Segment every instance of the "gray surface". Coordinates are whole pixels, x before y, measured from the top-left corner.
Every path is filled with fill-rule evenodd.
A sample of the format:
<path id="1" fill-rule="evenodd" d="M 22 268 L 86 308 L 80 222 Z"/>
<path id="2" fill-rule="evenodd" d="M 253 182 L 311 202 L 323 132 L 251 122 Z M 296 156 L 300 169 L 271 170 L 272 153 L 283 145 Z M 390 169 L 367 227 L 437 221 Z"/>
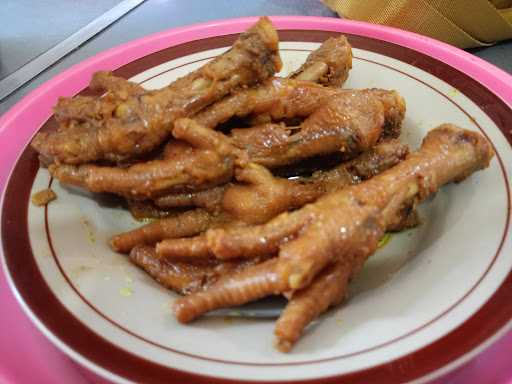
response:
<path id="1" fill-rule="evenodd" d="M 83 44 L 139 5 L 145 0 L 124 0 L 103 13 L 72 34 L 28 62 L 20 68 L 0 80 L 0 102 L 6 97 L 52 65 L 70 53 L 77 49 Z"/>
<path id="2" fill-rule="evenodd" d="M 0 103 L 0 114 L 4 113 L 21 98 L 39 85 L 72 65 L 109 48 L 152 33 L 174 27 L 211 20 L 247 16 L 270 15 L 299 15 L 336 16 L 318 0 L 149 0 L 143 4 L 31 81 Z M 9 60 L 13 63 L 20 62 L 41 52 L 41 47 L 48 48 L 62 38 L 90 21 L 85 15 L 99 14 L 118 1 L 112 0 L 90 0 L 81 2 L 68 0 L 35 1 L 25 0 L 3 0 L 0 10 L 0 54 L 2 58 L 12 56 Z M 512 41 L 496 46 L 475 51 L 475 54 L 512 73 Z M 4 43 L 10 39 L 17 39 L 17 43 Z M 47 20 L 46 24 L 39 20 Z"/>
<path id="3" fill-rule="evenodd" d="M 488 61 L 510 73 L 512 73 L 512 41 L 511 40 L 507 41 L 501 42 L 491 47 L 487 48 L 479 48 L 473 49 L 467 50 L 477 56 L 487 61 Z"/>
<path id="4" fill-rule="evenodd" d="M 39 1 L 21 0 L 4 0 L 1 5 L 0 14 L 1 25 L 0 34 L 0 79 L 13 72 L 33 58 L 47 50 L 114 6 L 122 0 L 99 0 L 77 1 L 49 0 Z"/>

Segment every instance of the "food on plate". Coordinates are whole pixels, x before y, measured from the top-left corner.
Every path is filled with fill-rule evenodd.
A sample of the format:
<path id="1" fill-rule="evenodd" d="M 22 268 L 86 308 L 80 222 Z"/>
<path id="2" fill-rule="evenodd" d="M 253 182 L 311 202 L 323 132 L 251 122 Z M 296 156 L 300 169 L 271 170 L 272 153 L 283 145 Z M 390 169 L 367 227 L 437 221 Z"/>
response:
<path id="1" fill-rule="evenodd" d="M 273 212 L 279 213 L 285 210 L 303 205 L 314 200 L 322 194 L 360 180 L 368 178 L 397 163 L 403 159 L 408 152 L 407 146 L 394 139 L 387 139 L 350 161 L 342 163 L 330 169 L 317 171 L 310 176 L 300 176 L 290 179 L 274 176 L 266 170 L 254 163 L 247 167 L 238 170 L 235 175 L 236 182 L 197 192 L 171 194 L 155 199 L 154 204 L 158 207 L 165 209 L 180 207 L 200 207 L 212 213 L 216 214 L 224 210 L 236 218 L 253 224 L 266 221 L 272 217 Z"/>
<path id="2" fill-rule="evenodd" d="M 224 178 L 230 178 L 231 167 L 227 164 L 218 162 L 214 156 L 210 158 L 211 152 L 201 151 L 185 142 L 186 138 L 180 141 L 170 141 L 165 148 L 163 159 L 158 157 L 145 162 L 139 162 L 128 168 L 124 167 L 103 166 L 89 163 L 78 167 L 74 161 L 57 161 L 52 165 L 52 158 L 39 144 L 49 145 L 47 135 L 66 141 L 67 135 L 72 131 L 63 126 L 53 134 L 39 133 L 34 140 L 33 145 L 39 152 L 45 163 L 50 163 L 50 170 L 55 177 L 66 183 L 80 186 L 95 192 L 103 191 L 117 193 L 132 199 L 142 199 L 150 196 L 157 197 L 174 189 L 195 190 L 208 188 L 207 182 L 222 183 Z M 101 101 L 111 93 L 117 95 L 124 99 L 131 95 L 139 99 L 144 91 L 138 85 L 115 77 L 110 74 L 100 72 L 94 76 L 90 87 L 97 89 L 107 88 L 110 92 L 97 99 L 98 105 L 92 106 L 89 99 L 78 96 L 74 98 L 61 100 L 59 105 L 66 106 L 61 110 L 57 107 L 56 116 L 64 121 L 74 121 L 75 116 L 80 121 L 87 116 L 92 118 L 98 125 L 96 134 L 109 133 L 109 115 L 99 114 L 97 110 L 107 106 Z M 351 49 L 345 38 L 341 36 L 328 43 L 339 55 L 339 61 L 327 61 L 327 68 L 330 79 L 345 79 L 351 66 Z M 195 169 L 199 172 L 201 168 L 209 168 L 204 184 L 197 185 L 197 181 L 205 174 L 196 175 L 195 181 L 188 178 L 180 184 L 183 174 L 179 170 L 185 168 L 185 173 Z M 167 87 L 175 90 L 179 87 L 186 87 L 186 82 L 181 79 Z M 117 132 L 121 137 L 122 129 L 133 129 L 121 123 Z M 88 141 L 83 134 L 75 137 L 79 142 L 84 143 Z M 204 165 L 209 161 L 217 164 L 217 170 Z M 321 54 L 311 59 L 316 62 L 323 60 L 325 55 Z M 197 73 L 209 73 L 208 64 Z M 143 184 L 143 192 L 132 186 Z M 263 19 L 259 24 L 269 27 Z M 167 128 L 165 134 L 171 133 L 172 129 Z M 240 139 L 238 144 L 243 146 L 243 139 Z M 140 133 L 146 135 L 147 131 L 143 129 Z M 323 44 L 319 51 L 325 50 Z M 202 119 L 195 118 L 200 124 Z M 130 131 L 130 139 L 134 134 Z M 253 29 L 258 30 L 258 24 Z M 318 80 L 313 77 L 308 76 L 313 80 Z M 66 143 L 65 148 L 70 149 Z"/>
<path id="3" fill-rule="evenodd" d="M 265 255 L 278 255 L 267 261 L 222 279 L 207 289 L 178 299 L 173 306 L 178 321 L 186 323 L 213 309 L 240 305 L 267 296 L 306 289 L 323 269 L 334 263 L 343 263 L 348 275 L 353 276 L 376 249 L 379 240 L 390 225 L 396 225 L 404 206 L 414 206 L 435 192 L 445 183 L 461 181 L 476 171 L 487 167 L 494 153 L 488 141 L 481 134 L 445 124 L 429 132 L 419 150 L 397 165 L 367 181 L 324 196 L 315 202 L 291 213 L 284 213 L 263 225 L 238 228 L 209 230 L 206 234 L 207 244 L 211 254 L 220 259 L 248 258 Z M 296 340 L 306 322 L 297 319 L 288 324 L 296 324 L 300 329 L 290 329 L 288 335 L 278 334 L 277 346 L 287 351 Z M 305 306 L 304 313 L 295 309 L 292 313 L 296 316 L 307 315 L 308 310 Z M 322 312 L 325 303 L 320 301 Z"/>
<path id="4" fill-rule="evenodd" d="M 60 125 L 56 131 L 38 133 L 31 144 L 46 160 L 61 164 L 80 164 L 101 160 L 116 162 L 139 157 L 153 150 L 170 136 L 174 120 L 178 118 L 192 115 L 238 88 L 253 85 L 270 77 L 282 67 L 278 49 L 278 35 L 268 18 L 261 18 L 258 23 L 240 36 L 231 49 L 204 66 L 160 90 L 140 92 L 139 87 L 122 80 L 109 78 L 107 74 L 99 74 L 92 80 L 92 85 L 106 88 L 107 93 L 100 96 L 78 96 L 61 100 L 55 108 L 55 117 Z"/>
<path id="5" fill-rule="evenodd" d="M 193 282 L 194 289 L 187 293 L 191 293 L 206 289 L 219 279 L 225 275 L 230 275 L 234 272 L 239 272 L 251 265 L 258 264 L 268 259 L 268 256 L 252 257 L 248 259 L 240 258 L 224 260 L 208 257 L 200 257 L 208 254 L 208 244 L 205 235 L 193 238 L 187 237 L 167 240 L 157 245 L 167 247 L 167 252 L 174 257 L 167 257 L 158 253 L 155 247 L 139 245 L 135 246 L 130 253 L 130 257 L 137 265 L 141 267 L 154 277 L 158 275 L 160 279 L 164 279 L 169 282 L 166 286 L 182 294 L 182 285 L 174 285 L 177 277 Z M 402 218 L 393 227 L 393 231 L 399 231 L 413 227 L 417 225 L 415 210 L 403 210 L 398 213 Z M 236 269 L 228 269 L 222 268 L 220 274 L 219 269 L 215 269 L 216 274 L 206 280 L 199 279 L 198 274 L 208 273 L 212 275 L 208 268 L 218 265 L 236 267 Z M 134 258 L 142 248 L 146 249 L 145 254 L 149 255 L 149 249 L 151 258 L 146 257 L 147 266 Z M 226 222 L 219 221 L 216 225 L 227 227 Z M 198 269 L 198 266 L 205 266 L 209 266 L 206 270 Z"/>
<path id="6" fill-rule="evenodd" d="M 186 200 L 189 205 L 205 198 L 205 209 L 191 210 L 150 223 L 134 230 L 119 234 L 112 238 L 110 244 L 115 251 L 126 253 L 138 244 L 153 244 L 164 240 L 159 246 L 159 254 L 173 256 L 173 249 L 182 252 L 174 257 L 182 257 L 185 251 L 189 257 L 196 254 L 201 248 L 197 246 L 202 240 L 177 238 L 194 236 L 214 227 L 238 224 L 257 224 L 266 222 L 278 214 L 304 205 L 315 200 L 325 194 L 369 178 L 398 163 L 404 159 L 408 152 L 407 146 L 394 139 L 384 141 L 351 161 L 342 163 L 331 170 L 315 172 L 311 177 L 301 177 L 290 179 L 275 177 L 266 168 L 251 163 L 237 172 L 237 180 L 245 183 L 244 185 L 234 184 L 198 192 L 199 197 L 194 201 Z M 187 196 L 180 195 L 184 200 Z"/>
<path id="7" fill-rule="evenodd" d="M 236 147 L 247 151 L 250 161 L 270 168 L 274 168 L 295 163 L 306 158 L 340 152 L 347 158 L 351 158 L 375 145 L 381 137 L 396 137 L 399 133 L 405 110 L 405 103 L 403 99 L 397 92 L 373 89 L 367 90 L 339 90 L 328 98 L 316 109 L 298 126 L 287 126 L 283 124 L 267 124 L 251 128 L 233 129 L 230 134 Z M 289 117 L 295 117 L 287 113 Z M 296 108 L 301 109 L 299 104 Z"/>
<path id="8" fill-rule="evenodd" d="M 227 97 L 220 103 L 199 114 L 196 118 L 199 122 L 212 128 L 234 116 L 243 116 L 254 125 L 272 122 L 272 118 L 284 118 L 288 116 L 308 115 L 321 104 L 321 95 L 328 96 L 328 90 L 315 87 L 313 83 L 334 87 L 341 87 L 347 78 L 352 65 L 352 48 L 344 35 L 326 40 L 320 47 L 309 55 L 304 65 L 285 79 L 281 78 L 274 78 L 266 81 L 266 85 L 259 88 L 240 92 L 232 97 Z M 305 100 L 310 104 L 310 108 L 306 108 Z M 290 81 L 292 78 L 303 82 Z"/>
<path id="9" fill-rule="evenodd" d="M 275 325 L 276 347 L 283 352 L 290 350 L 310 323 L 329 308 L 343 302 L 349 283 L 390 232 L 418 226 L 416 206 L 446 183 L 460 181 L 489 164 L 494 152 L 484 136 L 446 123 L 428 132 L 419 150 L 412 152 L 399 139 L 405 114 L 405 101 L 397 91 L 380 89 L 341 89 L 352 66 L 352 48 L 344 36 L 329 39 L 307 57 L 305 64 L 285 78 L 274 77 L 281 67 L 277 34 L 268 18 L 263 18 L 236 41 L 231 49 L 206 65 L 162 89 L 152 91 L 107 72 L 95 73 L 89 88 L 107 92 L 100 96 L 77 96 L 60 100 L 55 109 L 58 130 L 36 134 L 32 144 L 53 177 L 61 182 L 96 192 L 107 192 L 122 196 L 135 217 L 153 216 L 161 219 L 112 237 L 109 245 L 117 252 L 128 254 L 129 259 L 163 286 L 185 295 L 174 302 L 173 310 L 177 320 L 185 324 L 213 309 L 244 304 L 271 295 L 284 295 L 289 302 Z M 49 191 L 34 195 L 34 203 L 46 204 L 52 197 Z M 304 162 L 319 164 L 309 172 Z"/>
<path id="10" fill-rule="evenodd" d="M 221 202 L 221 207 L 217 210 L 220 214 L 212 214 L 213 220 L 210 224 L 210 228 L 231 226 L 247 224 L 257 224 L 264 223 L 281 213 L 297 208 L 314 201 L 323 195 L 360 182 L 377 174 L 403 160 L 407 153 L 407 147 L 395 141 L 381 143 L 372 150 L 349 162 L 344 163 L 329 171 L 315 173 L 311 178 L 297 178 L 292 180 L 274 177 L 270 172 L 263 167 L 251 164 L 240 170 L 238 180 L 252 183 L 248 185 L 242 185 L 234 184 L 227 187 Z M 210 253 L 205 233 L 195 237 L 180 238 L 168 236 L 161 239 L 156 246 L 157 254 L 164 258 L 208 258 Z M 409 226 L 415 226 L 415 220 L 409 220 Z M 202 227 L 197 233 L 205 232 Z M 409 217 L 415 213 L 406 212 Z M 129 232 L 124 236 L 129 236 Z"/>
<path id="11" fill-rule="evenodd" d="M 192 210 L 173 216 L 164 218 L 153 222 L 131 231 L 117 235 L 111 238 L 110 243 L 112 249 L 118 252 L 127 253 L 137 245 L 153 244 L 165 238 L 175 238 L 192 236 L 204 231 L 210 227 L 212 220 L 211 214 L 201 209 Z"/>
<path id="12" fill-rule="evenodd" d="M 310 54 L 304 64 L 296 71 L 288 77 L 299 80 L 314 81 L 326 86 L 341 87 L 347 78 L 352 65 L 352 52 L 349 44 L 345 36 L 341 35 L 327 39 L 319 48 Z"/>
<path id="13" fill-rule="evenodd" d="M 57 196 L 53 190 L 49 188 L 47 188 L 33 194 L 31 198 L 31 201 L 34 205 L 39 206 L 44 206 L 46 205 L 57 198 Z"/>
<path id="14" fill-rule="evenodd" d="M 333 97 L 339 97 L 341 101 L 350 97 L 350 93 L 354 91 L 359 99 L 366 97 L 370 99 L 378 99 L 383 106 L 385 117 L 385 128 L 389 136 L 396 137 L 400 134 L 399 128 L 405 112 L 405 102 L 396 91 L 374 89 L 362 90 L 347 90 L 322 86 L 314 82 L 291 79 L 273 78 L 265 82 L 259 87 L 242 90 L 231 95 L 212 105 L 196 115 L 195 120 L 205 126 L 213 128 L 235 117 L 257 116 L 263 114 L 271 121 L 280 121 L 292 118 L 304 118 L 311 115 L 321 108 Z"/>
<path id="15" fill-rule="evenodd" d="M 50 174 L 63 182 L 82 187 L 94 192 L 109 192 L 132 198 L 148 198 L 161 196 L 173 192 L 201 190 L 225 183 L 232 178 L 236 161 L 249 161 L 273 168 L 294 163 L 310 157 L 339 152 L 350 158 L 372 147 L 387 132 L 398 133 L 405 109 L 405 102 L 396 92 L 380 90 L 342 90 L 333 95 L 297 127 L 288 127 L 283 124 L 268 124 L 249 128 L 232 130 L 229 136 L 209 129 L 191 119 L 178 119 L 174 124 L 173 137 L 189 144 L 174 143 L 174 149 L 164 158 L 135 164 L 125 168 L 90 164 L 79 165 L 53 164 L 49 166 Z"/>
<path id="16" fill-rule="evenodd" d="M 276 323 L 274 333 L 276 337 L 275 347 L 283 352 L 288 352 L 296 341 L 300 338 L 304 329 L 310 323 L 330 307 L 341 304 L 347 295 L 346 288 L 353 273 L 355 268 L 343 260 L 337 260 L 323 269 L 313 281 L 310 285 L 294 293 L 288 302 L 284 310 Z"/>
<path id="17" fill-rule="evenodd" d="M 158 207 L 163 209 L 167 208 L 188 207 L 201 207 L 207 210 L 207 211 L 216 213 L 221 207 L 222 200 L 226 189 L 229 184 L 219 186 L 204 190 L 191 192 L 175 193 L 159 197 L 154 200 L 154 204 Z"/>
<path id="18" fill-rule="evenodd" d="M 154 247 L 145 245 L 138 245 L 131 250 L 129 256 L 132 262 L 143 269 L 157 281 L 164 286 L 182 294 L 188 294 L 206 289 L 222 277 L 242 270 L 252 265 L 260 264 L 265 258 L 256 258 L 243 260 L 229 261 L 224 261 L 212 259 L 197 260 L 193 262 L 185 261 L 170 261 L 159 258 L 156 254 Z"/>
<path id="19" fill-rule="evenodd" d="M 236 159 L 240 152 L 224 134 L 203 127 L 191 119 L 179 119 L 174 123 L 173 134 L 174 138 L 184 141 L 191 145 L 184 145 L 180 142 L 174 144 L 175 152 L 162 159 L 152 160 L 135 164 L 128 167 L 100 166 L 95 164 L 74 165 L 62 164 L 53 164 L 48 167 L 52 176 L 67 184 L 78 186 L 94 192 L 109 192 L 132 198 L 142 199 L 169 193 L 173 191 L 194 190 L 209 188 L 229 181 L 232 176 Z"/>
<path id="20" fill-rule="evenodd" d="M 408 153 L 408 147 L 395 139 L 389 139 L 381 142 L 352 160 L 342 163 L 331 169 L 314 172 L 310 177 L 297 177 L 292 179 L 277 177 L 263 166 L 252 164 L 238 170 L 236 177 L 237 182 L 229 186 L 224 193 L 222 201 L 222 210 L 237 219 L 250 224 L 257 224 L 266 222 L 281 212 L 292 210 L 314 201 L 323 195 L 370 178 L 389 168 L 403 160 Z"/>
<path id="21" fill-rule="evenodd" d="M 130 213 L 132 217 L 138 221 L 145 222 L 151 221 L 155 219 L 168 217 L 173 214 L 173 210 L 160 207 L 156 206 L 151 200 L 144 200 L 130 199 L 126 198 L 126 207 Z"/>

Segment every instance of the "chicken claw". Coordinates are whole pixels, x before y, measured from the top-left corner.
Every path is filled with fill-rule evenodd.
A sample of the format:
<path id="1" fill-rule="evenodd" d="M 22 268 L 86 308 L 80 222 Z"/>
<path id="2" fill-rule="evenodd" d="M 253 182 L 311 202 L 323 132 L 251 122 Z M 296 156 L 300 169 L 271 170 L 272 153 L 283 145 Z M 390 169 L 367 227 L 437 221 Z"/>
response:
<path id="1" fill-rule="evenodd" d="M 263 274 L 256 274 L 258 281 L 273 281 L 272 289 L 251 291 L 250 268 L 243 271 L 247 276 L 232 275 L 229 282 L 219 281 L 198 297 L 194 294 L 178 300 L 174 308 L 178 321 L 187 322 L 207 311 L 220 307 L 242 304 L 265 295 L 305 289 L 326 266 L 339 261 L 350 267 L 350 276 L 361 267 L 369 256 L 377 249 L 378 241 L 384 234 L 388 226 L 396 225 L 404 206 L 414 206 L 435 192 L 443 185 L 450 182 L 459 182 L 474 172 L 487 167 L 494 154 L 490 143 L 478 133 L 461 129 L 449 124 L 444 124 L 429 132 L 423 141 L 421 149 L 413 153 L 403 162 L 365 182 L 327 195 L 295 212 L 282 214 L 264 225 L 224 230 L 211 230 L 206 233 L 211 253 L 220 258 L 252 257 L 264 251 L 269 255 L 277 254 L 268 277 Z M 236 294 L 236 301 L 230 296 Z"/>
<path id="2" fill-rule="evenodd" d="M 277 259 L 274 258 L 253 266 L 250 266 L 234 274 L 229 274 L 220 279 L 208 289 L 197 293 L 180 298 L 174 303 L 173 307 L 177 320 L 183 323 L 186 323 L 206 312 L 220 307 L 235 306 L 273 294 L 279 294 L 286 286 L 286 282 L 280 279 L 276 272 Z"/>
<path id="3" fill-rule="evenodd" d="M 135 245 L 153 244 L 165 238 L 178 238 L 192 236 L 204 231 L 210 226 L 212 219 L 211 215 L 200 209 L 195 210 L 182 213 L 184 214 L 164 218 L 148 224 L 136 229 L 116 235 L 110 239 L 110 247 L 115 251 L 123 253 L 128 253 Z"/>
<path id="4" fill-rule="evenodd" d="M 380 143 L 351 161 L 344 162 L 329 171 L 317 171 L 310 177 L 300 177 L 293 179 L 279 178 L 274 176 L 265 168 L 253 163 L 236 171 L 235 177 L 240 184 L 233 184 L 225 190 L 222 201 L 223 210 L 239 220 L 243 220 L 250 224 L 260 224 L 266 222 L 282 212 L 301 207 L 306 204 L 314 201 L 326 193 L 335 191 L 370 178 L 378 174 L 403 160 L 408 155 L 408 147 L 395 139 L 391 139 Z"/>
<path id="5" fill-rule="evenodd" d="M 184 146 L 175 157 L 167 155 L 166 158 L 135 164 L 126 168 L 91 165 L 61 165 L 53 164 L 49 166 L 50 173 L 61 182 L 85 188 L 93 192 L 109 192 L 132 198 L 144 198 L 157 197 L 175 191 L 180 192 L 211 187 L 225 183 L 231 179 L 237 154 L 244 155 L 231 144 L 229 139 L 223 134 L 202 127 L 190 119 L 181 119 L 176 121 L 173 134 L 177 138 L 188 142 L 192 146 Z"/>
<path id="6" fill-rule="evenodd" d="M 301 336 L 303 331 L 307 325 L 330 307 L 338 304 L 342 302 L 346 295 L 346 291 L 352 272 L 352 266 L 344 264 L 343 260 L 340 260 L 329 266 L 317 276 L 311 284 L 303 289 L 295 292 L 276 323 L 274 333 L 276 336 L 276 340 L 275 344 L 276 348 L 283 352 L 288 352 L 294 344 Z"/>
<path id="7" fill-rule="evenodd" d="M 56 108 L 56 113 L 59 126 L 56 131 L 38 133 L 32 141 L 32 146 L 46 159 L 53 159 L 54 163 L 71 164 L 80 164 L 103 160 L 118 162 L 139 157 L 155 149 L 170 136 L 174 121 L 179 118 L 191 116 L 210 104 L 220 99 L 238 88 L 253 85 L 270 77 L 282 67 L 278 51 L 278 36 L 269 19 L 264 17 L 246 32 L 242 33 L 231 49 L 200 68 L 162 89 L 140 93 L 135 85 L 108 77 L 102 74 L 93 79 L 93 87 L 104 87 L 114 91 L 98 97 L 78 97 L 60 100 Z"/>
<path id="8" fill-rule="evenodd" d="M 321 46 L 310 54 L 304 64 L 296 71 L 288 77 L 299 80 L 314 81 L 325 86 L 337 87 L 341 87 L 347 78 L 352 65 L 352 52 L 351 47 L 345 36 L 341 35 L 336 38 L 332 37 L 323 42 Z"/>
<path id="9" fill-rule="evenodd" d="M 263 261 L 265 259 L 255 259 L 251 260 L 223 262 L 215 259 L 199 260 L 193 263 L 188 262 L 164 260 L 157 258 L 154 247 L 144 245 L 138 245 L 132 249 L 129 255 L 131 261 L 144 270 L 162 285 L 166 287 L 182 294 L 189 294 L 203 290 L 214 284 L 218 280 L 224 276 L 235 273 Z"/>
<path id="10" fill-rule="evenodd" d="M 344 163 L 329 171 L 316 173 L 311 178 L 285 179 L 275 177 L 263 167 L 252 163 L 240 169 L 237 175 L 238 180 L 250 185 L 231 185 L 225 190 L 221 207 L 216 210 L 226 213 L 231 222 L 243 222 L 249 224 L 258 224 L 267 222 L 278 214 L 314 201 L 326 193 L 333 192 L 368 179 L 398 163 L 408 154 L 408 147 L 393 139 L 381 143 L 352 161 Z M 158 256 L 165 258 L 205 258 L 210 256 L 210 251 L 219 258 L 228 259 L 232 257 L 230 249 L 236 249 L 236 255 L 244 245 L 246 238 L 239 244 L 233 231 L 246 232 L 241 224 L 237 229 L 227 229 L 225 225 L 220 229 L 212 230 L 208 234 L 184 239 L 168 238 L 157 244 L 156 249 Z M 257 249 L 254 246 L 254 241 L 248 242 L 251 249 L 246 255 L 258 255 L 276 252 L 276 245 L 269 238 L 265 238 Z M 414 225 L 413 217 L 414 213 L 404 212 L 403 216 L 407 217 L 409 226 Z M 231 241 L 222 240 L 225 233 L 230 233 Z M 253 236 L 263 236 L 257 230 Z M 302 225 L 299 217 L 297 225 Z"/>

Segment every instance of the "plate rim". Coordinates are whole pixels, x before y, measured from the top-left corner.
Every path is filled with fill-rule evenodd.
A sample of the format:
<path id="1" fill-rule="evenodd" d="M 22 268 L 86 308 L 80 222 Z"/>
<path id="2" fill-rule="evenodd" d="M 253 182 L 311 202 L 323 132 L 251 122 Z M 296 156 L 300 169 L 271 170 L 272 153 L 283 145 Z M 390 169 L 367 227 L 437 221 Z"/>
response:
<path id="1" fill-rule="evenodd" d="M 54 105 L 57 95 L 63 95 L 54 89 L 73 78 L 81 80 L 72 82 L 73 86 L 66 88 L 66 93 L 73 94 L 84 88 L 92 73 L 100 68 L 114 69 L 162 49 L 195 40 L 240 32 L 256 21 L 257 17 L 247 17 L 208 22 L 171 29 L 141 38 L 110 49 L 77 64 L 48 81 L 25 97 L 0 118 L 0 134 L 4 133 L 8 126 L 28 108 L 40 98 L 46 98 L 48 104 Z M 475 79 L 510 106 L 512 102 L 512 87 L 507 84 L 506 80 L 511 81 L 512 77 L 500 69 L 459 49 L 423 36 L 393 28 L 361 22 L 343 20 L 334 18 L 299 16 L 278 16 L 270 18 L 278 29 L 291 29 L 333 31 L 354 34 L 405 46 L 442 61 Z M 25 312 L 40 331 L 65 353 L 88 368 L 104 377 L 118 381 L 127 380 L 88 360 L 63 342 L 42 323 L 23 300 L 10 276 L 6 261 L 2 251 L 2 264 L 9 287 Z M 509 322 L 471 351 L 422 377 L 421 380 L 429 380 L 439 376 L 463 364 L 489 345 L 512 327 L 512 319 Z M 347 375 L 339 375 L 326 378 L 305 380 L 300 382 L 317 382 Z M 4 186 L 0 203 L 3 208 L 7 182 Z M 216 377 L 212 379 L 227 383 L 232 380 Z M 208 376 L 197 375 L 196 377 L 209 380 Z M 170 367 L 168 369 L 195 376 Z M 54 97 L 46 97 L 48 93 L 52 93 Z M 9 178 L 15 167 L 11 167 Z M 44 121 L 44 117 L 36 120 Z M 47 106 L 38 108 L 44 110 Z"/>

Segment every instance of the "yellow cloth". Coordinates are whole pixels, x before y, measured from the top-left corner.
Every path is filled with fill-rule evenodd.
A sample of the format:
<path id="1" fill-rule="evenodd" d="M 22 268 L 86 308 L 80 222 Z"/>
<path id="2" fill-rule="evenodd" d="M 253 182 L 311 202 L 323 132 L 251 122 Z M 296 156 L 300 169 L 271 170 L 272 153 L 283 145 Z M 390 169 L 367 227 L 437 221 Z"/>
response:
<path id="1" fill-rule="evenodd" d="M 387 25 L 423 34 L 462 48 L 487 46 L 499 41 L 512 38 L 512 0 L 368 0 L 322 0 L 327 6 L 345 18 Z"/>

